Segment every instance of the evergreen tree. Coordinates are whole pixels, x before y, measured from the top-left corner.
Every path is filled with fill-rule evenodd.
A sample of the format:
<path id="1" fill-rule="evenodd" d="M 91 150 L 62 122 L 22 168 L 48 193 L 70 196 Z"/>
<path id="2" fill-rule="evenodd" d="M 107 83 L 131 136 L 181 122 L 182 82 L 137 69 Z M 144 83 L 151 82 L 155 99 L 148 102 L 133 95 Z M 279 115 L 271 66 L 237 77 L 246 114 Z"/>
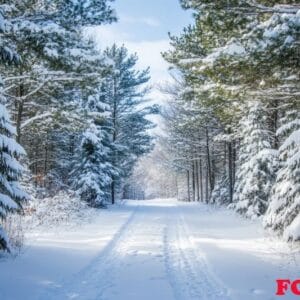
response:
<path id="1" fill-rule="evenodd" d="M 298 104 L 289 110 L 283 118 L 282 124 L 277 133 L 283 142 L 279 150 L 280 166 L 276 181 L 272 191 L 271 199 L 271 203 L 266 215 L 264 222 L 265 226 L 272 229 L 281 234 L 288 240 L 297 241 L 295 240 L 300 240 L 300 234 L 299 230 L 300 222 L 300 151 L 300 119 L 299 106 Z"/>
<path id="2" fill-rule="evenodd" d="M 267 210 L 270 197 L 270 193 L 274 182 L 277 169 L 277 151 L 272 149 L 272 143 L 269 132 L 266 127 L 267 122 L 265 109 L 258 101 L 250 104 L 251 106 L 248 115 L 241 122 L 241 143 L 240 147 L 238 168 L 236 178 L 236 182 L 234 198 L 234 202 L 231 206 L 238 212 L 250 218 L 254 218 L 263 215 Z"/>
<path id="3" fill-rule="evenodd" d="M 73 186 L 82 199 L 88 202 L 92 207 L 103 207 L 109 198 L 110 192 L 110 186 L 112 181 L 112 177 L 118 173 L 110 161 L 112 150 L 110 135 L 112 129 L 105 115 L 107 111 L 107 107 L 101 100 L 101 93 L 89 97 L 86 109 L 91 121 L 89 123 L 87 128 L 83 133 L 79 147 L 77 148 L 74 168 L 71 174 L 72 178 Z"/>
<path id="4" fill-rule="evenodd" d="M 5 219 L 9 213 L 20 212 L 22 208 L 22 202 L 28 199 L 28 195 L 23 191 L 18 181 L 19 180 L 23 170 L 22 166 L 18 163 L 18 158 L 25 153 L 24 149 L 15 141 L 15 129 L 10 120 L 10 118 L 5 106 L 6 101 L 3 95 L 3 83 L 0 77 L 0 220 L 5 220 Z M 18 60 L 18 56 L 7 45 L 0 49 L 2 59 L 1 63 L 10 63 Z M 1 33 L 0 40 L 0 44 L 6 43 L 4 36 L 8 22 L 4 18 L 4 13 L 1 6 L 0 13 L 0 27 Z M 9 240 L 4 231 L 0 222 L 0 249 L 11 251 L 10 250 Z"/>
<path id="5" fill-rule="evenodd" d="M 149 134 L 149 129 L 153 128 L 152 122 L 146 119 L 146 116 L 157 112 L 156 106 L 146 106 L 145 94 L 148 91 L 142 86 L 149 81 L 149 69 L 138 71 L 135 68 L 138 59 L 136 55 L 129 55 L 127 49 L 123 46 L 119 48 L 114 45 L 105 51 L 104 55 L 112 65 L 111 73 L 106 80 L 104 86 L 105 102 L 110 108 L 110 114 L 112 125 L 112 142 L 115 147 L 111 159 L 112 165 L 120 171 L 118 176 L 113 176 L 111 188 L 111 195 L 112 203 L 114 203 L 117 194 L 122 192 L 124 178 L 129 178 L 132 172 L 135 163 L 140 156 L 149 152 L 152 148 L 152 139 Z"/>
<path id="6" fill-rule="evenodd" d="M 22 208 L 22 202 L 28 198 L 27 194 L 22 189 L 18 181 L 19 181 L 23 168 L 16 159 L 25 153 L 24 149 L 15 141 L 15 130 L 11 123 L 8 113 L 4 105 L 0 102 L 0 219 L 5 220 L 8 213 L 20 212 Z M 0 249 L 10 250 L 9 242 L 0 224 Z"/>

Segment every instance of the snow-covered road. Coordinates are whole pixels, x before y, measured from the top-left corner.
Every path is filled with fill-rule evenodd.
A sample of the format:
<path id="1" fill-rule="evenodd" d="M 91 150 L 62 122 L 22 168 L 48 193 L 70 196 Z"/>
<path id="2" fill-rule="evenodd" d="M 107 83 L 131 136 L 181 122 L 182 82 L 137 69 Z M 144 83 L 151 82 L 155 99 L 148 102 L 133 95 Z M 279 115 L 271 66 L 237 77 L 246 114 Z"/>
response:
<path id="1" fill-rule="evenodd" d="M 265 237 L 259 223 L 246 221 L 227 211 L 198 204 L 179 203 L 174 200 L 160 200 L 148 201 L 129 201 L 124 205 L 100 213 L 93 223 L 67 232 L 53 233 L 37 233 L 29 239 L 30 246 L 24 254 L 12 261 L 0 261 L 0 300 L 30 300 L 34 299 L 47 300 L 79 299 L 86 300 L 139 300 L 258 299 L 278 299 L 275 295 L 277 278 L 299 278 L 299 252 L 276 240 Z M 290 294 L 283 299 L 294 299 Z"/>

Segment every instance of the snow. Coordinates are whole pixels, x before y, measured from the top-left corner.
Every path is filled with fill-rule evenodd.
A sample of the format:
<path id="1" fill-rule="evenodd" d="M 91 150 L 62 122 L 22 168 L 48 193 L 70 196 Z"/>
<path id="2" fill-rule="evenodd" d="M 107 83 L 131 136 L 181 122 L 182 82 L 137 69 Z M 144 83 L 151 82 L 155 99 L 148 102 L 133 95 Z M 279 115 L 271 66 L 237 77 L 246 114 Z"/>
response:
<path id="1" fill-rule="evenodd" d="M 298 215 L 289 226 L 285 229 L 284 236 L 285 239 L 288 240 L 292 239 L 295 240 L 300 238 L 300 215 Z"/>
<path id="2" fill-rule="evenodd" d="M 17 210 L 19 208 L 16 202 L 14 201 L 8 196 L 4 194 L 0 193 L 0 204 L 3 208 L 3 206 L 9 210 Z"/>
<path id="3" fill-rule="evenodd" d="M 21 127 L 22 129 L 30 125 L 36 121 L 36 120 L 43 119 L 53 116 L 53 113 L 51 112 L 48 112 L 38 115 L 35 116 L 26 120 L 26 121 L 22 123 Z"/>
<path id="4" fill-rule="evenodd" d="M 279 278 L 297 278 L 299 269 L 300 255 L 293 247 L 265 234 L 259 221 L 244 220 L 233 213 L 224 209 L 212 207 L 196 203 L 180 203 L 171 199 L 162 199 L 147 201 L 128 201 L 124 204 L 98 212 L 90 223 L 81 226 L 42 230 L 38 227 L 27 235 L 27 245 L 23 253 L 15 259 L 3 258 L 0 262 L 0 300 L 68 299 L 149 300 L 155 299 L 173 300 L 216 299 L 275 299 L 275 280 Z M 293 299 L 291 295 L 287 295 L 284 299 Z"/>
<path id="5" fill-rule="evenodd" d="M 281 148 L 279 149 L 284 150 L 288 148 L 293 144 L 300 145 L 300 129 L 295 131 L 285 140 L 285 141 L 281 147 Z"/>
<path id="6" fill-rule="evenodd" d="M 225 56 L 242 56 L 246 55 L 246 51 L 242 44 L 234 40 L 231 40 L 226 46 L 214 49 L 212 53 L 208 55 L 204 58 L 200 57 L 181 59 L 179 63 L 179 64 L 186 65 L 196 64 L 200 63 L 209 65 L 213 65 L 217 60 Z"/>
<path id="7" fill-rule="evenodd" d="M 25 212 L 25 216 L 23 221 L 25 230 L 31 230 L 37 227 L 43 227 L 46 232 L 50 228 L 56 228 L 62 226 L 65 228 L 68 226 L 75 227 L 87 221 L 94 216 L 94 210 L 89 207 L 86 202 L 82 201 L 74 195 L 74 192 L 66 191 L 60 191 L 53 197 L 48 197 L 41 199 L 33 196 L 24 208 Z"/>
<path id="8" fill-rule="evenodd" d="M 10 153 L 15 153 L 19 155 L 24 155 L 25 153 L 25 149 L 24 151 L 23 147 L 16 143 L 16 141 L 12 138 L 10 138 L 1 134 L 0 135 L 0 148 L 6 148 L 8 149 Z"/>

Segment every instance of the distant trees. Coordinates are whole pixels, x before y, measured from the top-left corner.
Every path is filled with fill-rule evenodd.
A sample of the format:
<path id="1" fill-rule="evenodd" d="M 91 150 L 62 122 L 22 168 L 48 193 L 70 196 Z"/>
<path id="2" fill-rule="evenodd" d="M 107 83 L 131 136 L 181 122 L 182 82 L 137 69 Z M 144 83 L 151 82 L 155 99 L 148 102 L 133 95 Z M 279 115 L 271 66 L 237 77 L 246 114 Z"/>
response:
<path id="1" fill-rule="evenodd" d="M 170 156 L 177 167 L 180 162 L 177 172 L 186 174 L 187 200 L 200 200 L 215 203 L 228 204 L 242 214 L 249 217 L 266 216 L 265 224 L 292 240 L 300 239 L 299 231 L 293 230 L 299 222 L 299 208 L 296 200 L 299 196 L 297 186 L 297 179 L 300 168 L 297 162 L 299 110 L 299 69 L 300 58 L 299 54 L 300 18 L 299 7 L 295 1 L 285 1 L 284 6 L 278 1 L 221 1 L 181 0 L 182 6 L 187 9 L 192 8 L 195 13 L 195 24 L 186 28 L 180 37 L 171 36 L 171 43 L 175 49 L 164 53 L 164 57 L 177 71 L 177 80 L 181 82 L 180 86 L 172 96 L 173 100 L 167 108 L 166 122 L 169 133 L 168 139 L 173 152 Z M 204 197 L 198 197 L 197 185 L 204 193 Z"/>
<path id="2" fill-rule="evenodd" d="M 134 169 L 132 176 L 125 181 L 124 194 L 124 199 L 135 199 L 139 200 L 161 198 L 174 198 L 179 196 L 179 188 L 177 185 L 177 178 L 176 173 L 170 164 L 167 149 L 165 149 L 165 140 L 162 138 L 157 138 L 155 148 L 151 152 L 140 159 Z"/>

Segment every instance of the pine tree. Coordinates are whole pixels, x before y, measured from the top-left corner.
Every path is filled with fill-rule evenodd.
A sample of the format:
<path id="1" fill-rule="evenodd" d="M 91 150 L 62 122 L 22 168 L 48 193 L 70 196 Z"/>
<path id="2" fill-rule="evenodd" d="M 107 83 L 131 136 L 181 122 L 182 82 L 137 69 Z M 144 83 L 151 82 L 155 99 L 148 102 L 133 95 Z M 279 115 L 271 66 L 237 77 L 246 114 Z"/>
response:
<path id="1" fill-rule="evenodd" d="M 4 220 L 10 212 L 11 213 L 20 212 L 22 208 L 22 202 L 28 199 L 28 195 L 23 191 L 18 181 L 22 173 L 23 169 L 18 160 L 20 156 L 25 154 L 24 149 L 14 140 L 16 132 L 10 120 L 10 118 L 5 106 L 6 100 L 3 95 L 3 85 L 2 78 L 0 78 L 0 220 Z M 4 17 L 4 12 L 0 6 L 0 28 L 1 34 L 0 39 L 1 63 L 10 63 L 19 61 L 18 56 L 15 51 L 10 48 L 6 45 L 7 41 L 3 35 L 6 33 L 8 22 Z M 5 232 L 0 223 L 0 249 L 10 251 L 9 239 L 6 235 Z"/>
<path id="2" fill-rule="evenodd" d="M 267 119 L 267 114 L 265 109 L 260 102 L 252 102 L 248 115 L 241 122 L 241 142 L 239 154 L 239 159 L 234 198 L 234 202 L 231 206 L 238 212 L 250 218 L 254 218 L 263 215 L 267 211 L 272 186 L 274 182 L 277 169 L 277 151 L 272 150 L 272 143 L 269 132 L 266 127 Z"/>
<path id="3" fill-rule="evenodd" d="M 149 129 L 153 128 L 153 123 L 145 118 L 147 116 L 158 112 L 155 106 L 146 106 L 146 101 L 144 97 L 147 91 L 143 85 L 149 81 L 149 69 L 139 71 L 135 69 L 136 65 L 138 59 L 136 55 L 129 55 L 128 50 L 123 46 L 119 48 L 115 45 L 114 45 L 103 53 L 112 66 L 111 72 L 105 82 L 104 92 L 105 102 L 110 108 L 110 114 L 112 125 L 112 141 L 115 147 L 111 159 L 112 165 L 120 171 L 118 176 L 114 176 L 111 187 L 111 195 L 112 203 L 114 203 L 118 193 L 123 187 L 124 178 L 129 178 L 133 170 L 134 165 L 139 157 L 149 152 L 152 148 L 152 139 L 149 134 Z"/>
<path id="4" fill-rule="evenodd" d="M 278 136 L 284 141 L 279 149 L 280 167 L 272 192 L 271 199 L 271 203 L 264 220 L 264 224 L 267 228 L 271 228 L 280 234 L 284 235 L 285 239 L 294 241 L 296 240 L 300 240 L 300 187 L 300 120 L 299 105 L 297 105 L 286 113 L 282 121 L 282 125 L 277 132 Z"/>
<path id="5" fill-rule="evenodd" d="M 83 133 L 81 141 L 76 153 L 74 169 L 71 173 L 73 186 L 82 199 L 94 207 L 103 207 L 109 198 L 110 192 L 110 185 L 112 181 L 112 177 L 118 175 L 117 171 L 110 162 L 112 147 L 110 136 L 111 132 L 111 126 L 106 116 L 108 107 L 101 100 L 101 93 L 99 93 L 89 97 L 86 106 L 87 111 L 90 121 L 87 128 Z"/>
<path id="6" fill-rule="evenodd" d="M 0 102 L 0 219 L 5 220 L 8 213 L 20 212 L 22 208 L 22 202 L 29 198 L 27 195 L 22 189 L 18 181 L 22 173 L 23 169 L 19 163 L 17 158 L 25 154 L 24 149 L 18 144 L 16 142 L 14 138 L 16 133 L 14 128 L 11 123 L 8 113 L 4 105 Z M 0 249 L 10 250 L 9 240 L 0 224 Z"/>

